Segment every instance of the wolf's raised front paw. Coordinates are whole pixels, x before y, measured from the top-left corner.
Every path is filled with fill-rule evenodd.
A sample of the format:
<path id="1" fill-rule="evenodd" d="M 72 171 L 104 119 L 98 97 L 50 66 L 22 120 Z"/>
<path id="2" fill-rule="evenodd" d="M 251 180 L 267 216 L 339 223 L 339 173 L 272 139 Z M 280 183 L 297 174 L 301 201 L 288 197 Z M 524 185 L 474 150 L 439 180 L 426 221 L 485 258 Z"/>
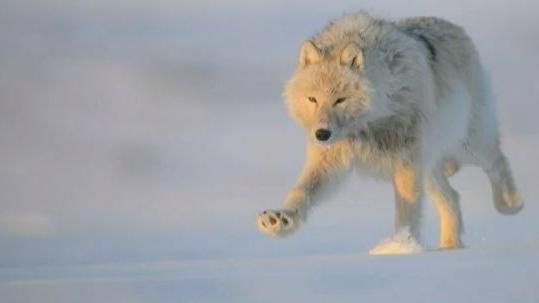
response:
<path id="1" fill-rule="evenodd" d="M 284 209 L 282 210 L 267 210 L 257 215 L 257 225 L 259 230 L 264 233 L 273 236 L 285 236 L 295 231 L 299 227 L 300 219 L 297 211 L 290 209 Z"/>

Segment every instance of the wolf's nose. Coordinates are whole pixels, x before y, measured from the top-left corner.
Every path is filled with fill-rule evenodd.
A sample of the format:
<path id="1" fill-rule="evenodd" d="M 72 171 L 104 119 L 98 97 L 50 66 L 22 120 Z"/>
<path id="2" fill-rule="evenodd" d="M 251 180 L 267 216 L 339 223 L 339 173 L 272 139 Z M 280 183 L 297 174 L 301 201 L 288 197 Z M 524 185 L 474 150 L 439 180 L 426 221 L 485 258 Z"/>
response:
<path id="1" fill-rule="evenodd" d="M 326 141 L 330 138 L 331 134 L 331 131 L 327 129 L 317 129 L 315 133 L 316 138 L 320 141 Z"/>

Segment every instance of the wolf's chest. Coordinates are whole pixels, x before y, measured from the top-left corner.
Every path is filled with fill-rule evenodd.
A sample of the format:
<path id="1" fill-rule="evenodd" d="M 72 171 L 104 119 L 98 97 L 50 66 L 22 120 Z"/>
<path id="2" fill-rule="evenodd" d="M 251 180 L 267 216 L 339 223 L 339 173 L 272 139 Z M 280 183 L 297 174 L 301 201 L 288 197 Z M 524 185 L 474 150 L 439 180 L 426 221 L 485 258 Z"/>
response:
<path id="1" fill-rule="evenodd" d="M 410 160 L 412 153 L 412 148 L 414 141 L 412 137 L 404 136 L 398 136 L 390 132 L 378 133 L 377 136 L 372 134 L 368 135 L 364 134 L 353 141 L 354 161 L 355 167 L 360 173 L 383 178 L 391 176 L 395 168 L 405 162 Z"/>

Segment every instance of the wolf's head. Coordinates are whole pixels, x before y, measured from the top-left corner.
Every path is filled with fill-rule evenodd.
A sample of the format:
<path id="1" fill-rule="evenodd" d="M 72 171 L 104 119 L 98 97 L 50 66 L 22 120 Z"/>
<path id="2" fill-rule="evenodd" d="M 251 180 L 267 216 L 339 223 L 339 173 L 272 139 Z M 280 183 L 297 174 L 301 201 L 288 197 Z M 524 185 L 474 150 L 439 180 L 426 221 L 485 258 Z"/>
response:
<path id="1" fill-rule="evenodd" d="M 301 47 L 299 54 L 299 60 L 296 72 L 288 84 L 284 93 L 290 113 L 298 122 L 306 128 L 311 139 L 322 144 L 330 144 L 348 137 L 355 132 L 365 123 L 379 115 L 375 112 L 379 111 L 372 100 L 371 91 L 371 84 L 367 78 L 364 68 L 364 55 L 360 47 L 353 42 L 324 51 L 317 48 L 312 41 L 305 41 Z"/>

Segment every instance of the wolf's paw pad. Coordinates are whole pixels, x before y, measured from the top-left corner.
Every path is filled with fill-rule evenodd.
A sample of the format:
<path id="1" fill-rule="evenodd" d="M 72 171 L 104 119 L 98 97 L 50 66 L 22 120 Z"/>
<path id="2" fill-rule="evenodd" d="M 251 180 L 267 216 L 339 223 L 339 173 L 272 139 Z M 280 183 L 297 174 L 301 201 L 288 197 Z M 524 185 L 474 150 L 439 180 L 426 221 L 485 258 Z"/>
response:
<path id="1" fill-rule="evenodd" d="M 296 210 L 284 209 L 282 210 L 266 210 L 261 213 L 257 214 L 257 225 L 259 230 L 264 233 L 273 236 L 284 236 L 289 234 L 293 232 L 298 228 L 299 224 L 299 218 Z"/>

